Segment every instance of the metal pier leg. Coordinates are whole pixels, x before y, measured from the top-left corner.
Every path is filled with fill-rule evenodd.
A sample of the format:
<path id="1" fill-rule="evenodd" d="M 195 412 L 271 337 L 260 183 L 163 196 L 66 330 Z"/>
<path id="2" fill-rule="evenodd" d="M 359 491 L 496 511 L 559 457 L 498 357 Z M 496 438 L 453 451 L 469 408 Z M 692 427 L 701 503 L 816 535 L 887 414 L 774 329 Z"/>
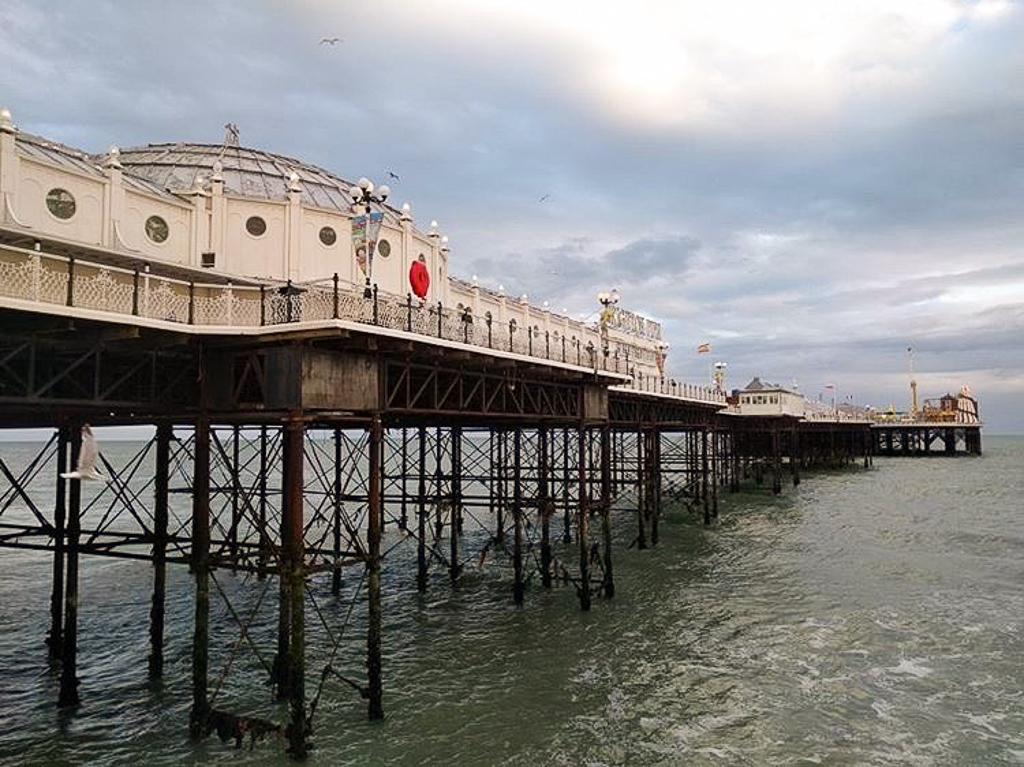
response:
<path id="1" fill-rule="evenodd" d="M 232 566 L 238 566 L 238 529 L 241 517 L 240 502 L 240 487 L 241 483 L 240 468 L 240 428 L 235 424 L 232 428 L 232 466 L 228 467 L 231 484 L 231 522 L 229 530 L 229 548 Z"/>
<path id="2" fill-rule="evenodd" d="M 333 552 L 335 564 L 332 574 L 332 595 L 337 596 L 341 594 L 343 576 L 342 569 L 338 563 L 341 557 L 342 535 L 342 441 L 341 428 L 335 427 L 333 431 L 334 453 L 334 474 L 332 487 L 333 501 Z"/>
<path id="3" fill-rule="evenodd" d="M 707 427 L 702 427 L 700 433 L 700 444 L 701 460 L 700 481 L 703 509 L 703 518 L 704 524 L 710 524 L 712 519 L 709 495 L 709 451 Z"/>
<path id="4" fill-rule="evenodd" d="M 408 497 L 407 489 L 409 432 L 408 428 L 403 427 L 401 431 L 401 490 L 400 529 L 405 532 L 408 528 L 408 511 L 407 507 Z"/>
<path id="5" fill-rule="evenodd" d="M 562 542 L 566 545 L 571 544 L 571 526 L 570 482 L 571 472 L 569 428 L 562 428 L 563 459 L 562 464 L 562 475 L 563 505 L 564 513 Z"/>
<path id="6" fill-rule="evenodd" d="M 538 437 L 538 502 L 541 527 L 541 572 L 542 586 L 549 589 L 552 585 L 552 575 L 551 571 L 552 555 L 550 536 L 550 523 L 553 509 L 551 500 L 548 473 L 548 427 L 543 425 L 539 428 Z"/>
<path id="7" fill-rule="evenodd" d="M 78 565 L 79 561 L 79 542 L 81 531 L 80 519 L 81 503 L 81 480 L 69 479 L 65 586 L 64 615 L 61 658 L 62 664 L 58 705 L 62 707 L 77 706 L 80 702 L 78 691 L 77 664 Z M 71 465 L 77 465 L 78 457 L 81 447 L 81 432 L 77 424 L 68 427 L 71 431 Z"/>
<path id="8" fill-rule="evenodd" d="M 718 494 L 719 476 L 722 470 L 722 443 L 719 432 L 716 430 L 711 433 L 712 454 L 711 452 L 711 513 L 712 519 L 718 519 Z"/>
<path id="9" fill-rule="evenodd" d="M 60 660 L 62 650 L 62 634 L 64 587 L 66 499 L 67 480 L 59 475 L 68 471 L 68 428 L 62 425 L 58 432 L 56 463 L 56 476 L 54 519 L 54 551 L 52 569 L 52 583 L 50 609 L 51 624 L 49 633 L 46 639 L 50 660 Z"/>
<path id="10" fill-rule="evenodd" d="M 522 477 L 521 456 L 521 443 L 522 429 L 516 426 L 513 436 L 513 496 L 514 541 L 513 558 L 514 580 L 513 596 L 515 605 L 521 606 L 524 602 L 523 541 Z"/>
<path id="11" fill-rule="evenodd" d="M 773 427 L 771 434 L 772 434 L 772 467 L 773 477 L 772 490 L 775 495 L 780 494 L 782 489 L 781 474 L 781 442 L 779 430 Z"/>
<path id="12" fill-rule="evenodd" d="M 172 427 L 167 421 L 157 424 L 156 443 L 154 489 L 154 534 L 153 557 L 154 582 L 150 614 L 150 642 L 151 650 L 148 660 L 149 679 L 156 680 L 163 676 L 163 657 L 166 575 L 166 552 L 168 529 L 168 497 L 170 450 Z"/>
<path id="13" fill-rule="evenodd" d="M 614 584 L 612 560 L 612 531 L 611 516 L 612 494 L 612 447 L 613 443 L 610 424 L 604 423 L 601 428 L 601 487 L 602 531 L 604 548 L 603 555 L 604 572 L 603 593 L 608 598 L 613 597 L 615 589 Z"/>
<path id="14" fill-rule="evenodd" d="M 636 434 L 637 454 L 637 522 L 638 526 L 637 543 L 638 550 L 647 548 L 646 535 L 646 527 L 647 505 L 648 499 L 646 455 L 644 433 L 638 426 Z"/>
<path id="15" fill-rule="evenodd" d="M 649 466 L 649 476 L 650 482 L 648 487 L 649 501 L 649 510 L 651 522 L 651 539 L 652 545 L 657 545 L 659 541 L 659 532 L 658 528 L 661 509 L 661 476 L 660 465 L 661 455 L 660 432 L 656 429 L 652 429 L 649 433 L 649 439 L 650 445 L 648 462 Z"/>
<path id="16" fill-rule="evenodd" d="M 209 707 L 208 702 L 208 657 L 210 600 L 209 591 L 210 509 L 209 503 L 210 481 L 210 427 L 207 419 L 200 419 L 195 423 L 192 516 L 192 563 L 196 586 L 195 595 L 195 620 L 192 653 L 192 706 L 190 716 L 190 732 L 193 737 L 204 737 L 208 730 Z"/>
<path id="17" fill-rule="evenodd" d="M 427 494 L 426 465 L 427 443 L 427 431 L 425 426 L 419 426 L 418 431 L 418 506 L 417 510 L 418 520 L 417 567 L 417 587 L 421 593 L 427 590 L 427 567 L 426 546 L 427 524 L 427 505 L 426 500 Z"/>
<path id="18" fill-rule="evenodd" d="M 304 478 L 304 445 L 305 429 L 302 421 L 296 418 L 288 421 L 284 427 L 282 451 L 282 561 L 281 576 L 289 592 L 290 615 L 287 675 L 285 685 L 290 706 L 290 723 L 287 729 L 290 753 L 301 760 L 307 754 L 304 680 L 305 656 L 304 592 L 305 588 L 303 502 Z"/>
<path id="19" fill-rule="evenodd" d="M 577 514 L 577 532 L 579 548 L 580 566 L 580 575 L 579 596 L 581 609 L 585 611 L 590 609 L 591 605 L 589 562 L 590 555 L 589 538 L 589 507 L 586 459 L 586 427 L 581 423 L 577 430 L 577 437 L 580 459 L 578 480 L 579 484 L 579 506 Z"/>
<path id="20" fill-rule="evenodd" d="M 450 564 L 449 569 L 451 582 L 456 583 L 462 568 L 459 564 L 459 535 L 462 529 L 461 514 L 461 487 L 462 457 L 461 453 L 462 441 L 462 429 L 458 426 L 452 426 L 449 432 L 451 441 L 451 468 L 450 487 L 451 491 L 450 512 Z"/>
<path id="21" fill-rule="evenodd" d="M 504 547 L 505 529 L 505 500 L 508 496 L 506 478 L 507 447 L 504 430 L 492 431 L 492 437 L 495 441 L 494 446 L 494 454 L 497 460 L 492 463 L 492 482 L 496 484 L 496 491 L 494 497 L 494 507 L 496 516 L 495 539 L 498 546 Z"/>
<path id="22" fill-rule="evenodd" d="M 260 539 L 258 561 L 259 565 L 258 580 L 266 578 L 265 568 L 271 546 L 266 533 L 267 527 L 267 476 L 269 470 L 267 440 L 268 428 L 265 424 L 260 429 L 260 466 L 258 482 L 259 502 L 258 512 L 259 516 Z"/>
<path id="23" fill-rule="evenodd" d="M 382 628 L 381 555 L 382 532 L 381 527 L 383 456 L 383 428 L 380 416 L 375 414 L 371 423 L 369 453 L 369 480 L 368 541 L 368 594 L 369 608 L 367 638 L 368 704 L 368 717 L 372 720 L 384 719 L 383 704 L 381 632 Z"/>
<path id="24" fill-rule="evenodd" d="M 802 451 L 802 447 L 799 432 L 795 427 L 791 434 L 791 443 L 790 460 L 792 471 L 792 483 L 794 487 L 799 486 L 801 481 L 800 470 L 800 458 Z"/>

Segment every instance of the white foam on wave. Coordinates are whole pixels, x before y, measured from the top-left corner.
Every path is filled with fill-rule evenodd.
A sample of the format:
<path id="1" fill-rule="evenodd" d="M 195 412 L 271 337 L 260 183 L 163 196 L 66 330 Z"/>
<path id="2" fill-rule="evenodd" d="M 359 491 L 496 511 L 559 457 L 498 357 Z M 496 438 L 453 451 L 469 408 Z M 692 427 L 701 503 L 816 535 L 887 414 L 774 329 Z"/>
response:
<path id="1" fill-rule="evenodd" d="M 1003 714 L 994 714 L 987 716 L 965 714 L 965 718 L 971 723 L 986 730 L 994 735 L 1001 736 L 1004 734 L 991 724 L 991 720 L 1000 721 L 1006 718 Z"/>
<path id="2" fill-rule="evenodd" d="M 918 678 L 927 677 L 933 673 L 932 669 L 920 664 L 921 659 L 908 659 L 904 658 L 896 667 L 892 667 L 888 669 L 891 673 L 912 676 Z"/>

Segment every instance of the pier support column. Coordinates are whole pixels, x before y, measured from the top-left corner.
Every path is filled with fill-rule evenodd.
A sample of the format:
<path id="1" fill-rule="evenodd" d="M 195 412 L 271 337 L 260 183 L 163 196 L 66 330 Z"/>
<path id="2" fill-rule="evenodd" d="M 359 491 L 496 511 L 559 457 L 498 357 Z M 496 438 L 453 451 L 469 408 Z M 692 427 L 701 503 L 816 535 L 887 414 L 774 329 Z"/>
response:
<path id="1" fill-rule="evenodd" d="M 462 529 L 462 508 L 461 485 L 462 463 L 462 428 L 454 425 L 449 431 L 451 441 L 450 514 L 450 557 L 449 570 L 450 578 L 453 584 L 457 581 L 462 568 L 459 564 L 459 536 Z"/>
<path id="2" fill-rule="evenodd" d="M 426 467 L 427 445 L 427 430 L 425 426 L 418 426 L 418 500 L 417 513 L 418 517 L 417 566 L 417 590 L 422 593 L 427 590 L 427 564 L 426 547 L 427 525 L 427 494 Z"/>
<path id="3" fill-rule="evenodd" d="M 541 425 L 538 432 L 538 502 L 541 527 L 541 579 L 543 588 L 550 588 L 552 584 L 552 554 L 550 538 L 550 523 L 553 512 L 553 505 L 550 493 L 550 486 L 548 474 L 548 463 L 549 459 L 548 446 L 548 426 Z"/>
<path id="4" fill-rule="evenodd" d="M 513 554 L 513 566 L 514 580 L 513 589 L 514 603 L 518 606 L 523 605 L 525 588 L 523 565 L 523 528 L 521 446 L 522 431 L 518 426 L 514 428 L 513 439 L 513 466 L 512 470 L 513 496 L 514 543 Z"/>
<path id="5" fill-rule="evenodd" d="M 336 597 L 340 595 L 342 587 L 342 569 L 339 563 L 341 557 L 342 543 L 342 435 L 340 427 L 333 428 L 334 458 L 332 490 L 333 499 L 333 518 L 332 522 L 333 552 L 335 563 L 332 573 L 332 595 Z"/>
<path id="6" fill-rule="evenodd" d="M 292 418 L 284 426 L 282 452 L 282 558 L 281 577 L 288 592 L 289 612 L 289 637 L 287 670 L 284 686 L 290 709 L 290 722 L 286 730 L 290 753 L 301 760 L 307 755 L 304 674 L 305 667 L 304 610 L 305 576 L 304 559 L 304 449 L 305 425 L 299 418 Z"/>
<path id="7" fill-rule="evenodd" d="M 794 427 L 791 432 L 790 461 L 792 476 L 792 483 L 794 487 L 799 486 L 801 481 L 800 472 L 800 466 L 802 450 L 800 436 L 798 429 Z"/>
<path id="8" fill-rule="evenodd" d="M 507 495 L 506 474 L 506 463 L 507 457 L 505 432 L 499 429 L 491 430 L 491 506 L 495 513 L 495 527 L 494 540 L 497 547 L 504 547 L 504 539 L 505 507 Z"/>
<path id="9" fill-rule="evenodd" d="M 77 638 L 79 542 L 81 531 L 80 517 L 81 507 L 81 480 L 73 479 L 69 481 L 67 497 L 68 503 L 64 612 L 61 659 L 62 663 L 58 704 L 62 707 L 74 707 L 80 703 L 77 673 Z M 78 424 L 69 425 L 71 448 L 71 465 L 76 467 L 81 447 L 81 431 Z"/>
<path id="10" fill-rule="evenodd" d="M 384 719 L 383 704 L 381 631 L 382 626 L 381 559 L 382 528 L 381 523 L 383 504 L 382 494 L 383 478 L 383 425 L 379 414 L 375 414 L 371 424 L 369 450 L 369 503 L 367 527 L 368 555 L 368 618 L 367 641 L 368 697 L 368 717 L 372 720 Z"/>
<path id="11" fill-rule="evenodd" d="M 271 549 L 271 544 L 267 532 L 267 508 L 268 504 L 267 477 L 269 472 L 268 439 L 268 428 L 265 424 L 260 429 L 259 466 L 258 490 L 259 496 L 259 505 L 258 509 L 260 536 L 258 562 L 259 566 L 258 579 L 263 580 L 266 576 L 265 568 Z"/>
<path id="12" fill-rule="evenodd" d="M 603 591 L 606 598 L 612 598 L 615 592 L 612 559 L 612 524 L 611 519 L 613 467 L 612 449 L 613 442 L 610 424 L 606 423 L 601 426 L 601 491 L 602 531 L 604 548 L 603 555 L 604 572 Z"/>
<path id="13" fill-rule="evenodd" d="M 580 567 L 580 575 L 579 596 L 581 609 L 585 611 L 590 609 L 591 605 L 589 562 L 590 555 L 589 538 L 589 493 L 587 480 L 586 451 L 586 427 L 581 423 L 578 427 L 577 439 L 579 447 L 579 506 L 577 516 L 577 534 L 579 547 Z"/>
<path id="14" fill-rule="evenodd" d="M 718 505 L 719 501 L 719 477 L 721 470 L 721 448 L 720 433 L 715 429 L 711 434 L 711 517 L 717 520 L 719 513 Z"/>
<path id="15" fill-rule="evenodd" d="M 648 506 L 651 530 L 651 545 L 657 545 L 659 541 L 659 519 L 661 512 L 661 433 L 657 428 L 653 428 L 649 431 L 648 466 L 648 475 L 649 479 L 648 486 Z"/>
<path id="16" fill-rule="evenodd" d="M 46 640 L 50 660 L 59 660 L 62 652 L 62 638 L 64 587 L 66 504 L 67 480 L 59 475 L 68 471 L 69 432 L 67 426 L 61 426 L 58 431 L 57 440 L 55 501 L 54 510 L 54 550 L 52 566 L 52 580 L 50 610 L 50 629 Z"/>
<path id="17" fill-rule="evenodd" d="M 637 494 L 636 498 L 637 508 L 637 549 L 647 549 L 646 530 L 646 524 L 648 497 L 647 451 L 645 449 L 644 433 L 638 424 L 636 435 Z"/>
<path id="18" fill-rule="evenodd" d="M 710 524 L 712 519 L 709 495 L 709 475 L 710 471 L 709 462 L 709 447 L 708 430 L 706 426 L 700 428 L 700 451 L 701 457 L 700 484 L 703 508 L 703 521 L 706 525 Z"/>
<path id="19" fill-rule="evenodd" d="M 209 503 L 210 487 L 210 428 L 208 420 L 201 418 L 195 423 L 192 507 L 192 565 L 195 581 L 195 610 L 192 652 L 192 706 L 190 714 L 190 733 L 195 739 L 207 735 L 209 714 L 208 695 L 208 659 L 210 602 L 209 591 L 210 509 Z"/>
<path id="20" fill-rule="evenodd" d="M 168 505 L 170 450 L 172 427 L 169 422 L 161 422 L 157 425 L 156 440 L 154 490 L 154 499 L 153 590 L 150 613 L 150 654 L 148 660 L 148 671 L 150 680 L 160 679 L 163 674 L 163 658 L 166 576 L 166 553 L 169 514 Z"/>
<path id="21" fill-rule="evenodd" d="M 781 493 L 782 486 L 781 477 L 781 446 L 780 431 L 776 428 L 772 426 L 771 435 L 772 484 L 772 492 L 777 495 Z"/>
<path id="22" fill-rule="evenodd" d="M 570 432 L 568 428 L 562 428 L 562 435 L 563 458 L 562 469 L 563 507 L 564 511 L 563 530 L 563 542 L 566 546 L 571 543 L 571 529 L 572 525 L 571 516 L 570 487 L 572 474 L 571 470 L 570 449 Z"/>

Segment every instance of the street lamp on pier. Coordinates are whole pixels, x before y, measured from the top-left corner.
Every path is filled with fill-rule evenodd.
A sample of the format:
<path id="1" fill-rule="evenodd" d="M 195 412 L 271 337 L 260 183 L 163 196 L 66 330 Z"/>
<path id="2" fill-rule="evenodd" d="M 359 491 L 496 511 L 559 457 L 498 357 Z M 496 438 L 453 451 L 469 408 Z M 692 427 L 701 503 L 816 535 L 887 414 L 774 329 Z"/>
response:
<path id="1" fill-rule="evenodd" d="M 618 291 L 614 288 L 610 291 L 602 291 L 598 293 L 597 298 L 602 307 L 599 316 L 599 330 L 601 339 L 603 355 L 607 358 L 609 354 L 609 340 L 608 331 L 611 320 L 614 314 L 614 307 L 618 302 L 620 298 Z"/>
<path id="2" fill-rule="evenodd" d="M 371 280 L 373 260 L 384 215 L 383 206 L 391 190 L 385 183 L 377 187 L 366 177 L 362 177 L 355 186 L 350 187 L 349 195 L 352 202 L 353 210 L 359 213 L 353 221 L 353 238 L 356 248 L 356 257 L 365 274 L 364 298 L 372 298 Z M 372 210 L 375 204 L 382 207 L 377 211 Z"/>

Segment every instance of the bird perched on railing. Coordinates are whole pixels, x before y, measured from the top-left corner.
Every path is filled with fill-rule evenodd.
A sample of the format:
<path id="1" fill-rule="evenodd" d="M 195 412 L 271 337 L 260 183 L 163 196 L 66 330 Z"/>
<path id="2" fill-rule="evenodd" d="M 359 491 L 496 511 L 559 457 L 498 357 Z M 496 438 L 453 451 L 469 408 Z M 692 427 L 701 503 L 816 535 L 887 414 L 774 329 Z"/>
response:
<path id="1" fill-rule="evenodd" d="M 61 478 L 84 480 L 108 480 L 94 467 L 99 454 L 98 446 L 89 424 L 84 424 L 81 429 L 81 444 L 75 471 L 71 472 L 61 473 Z"/>

